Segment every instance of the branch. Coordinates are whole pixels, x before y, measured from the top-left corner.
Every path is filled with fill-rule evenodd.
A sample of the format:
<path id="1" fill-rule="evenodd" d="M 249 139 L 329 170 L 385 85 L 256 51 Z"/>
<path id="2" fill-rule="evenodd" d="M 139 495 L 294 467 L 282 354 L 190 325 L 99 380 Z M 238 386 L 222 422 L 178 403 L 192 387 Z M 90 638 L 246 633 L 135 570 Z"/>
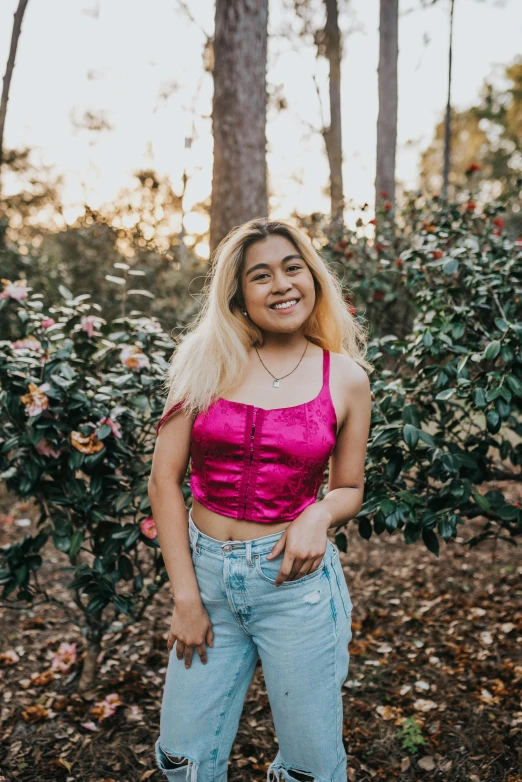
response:
<path id="1" fill-rule="evenodd" d="M 14 68 L 18 42 L 21 31 L 21 27 L 28 0 L 20 0 L 18 7 L 14 15 L 14 20 L 9 54 L 5 73 L 3 81 L 3 87 L 0 102 L 0 168 L 3 161 L 3 139 L 9 94 L 12 76 Z"/>

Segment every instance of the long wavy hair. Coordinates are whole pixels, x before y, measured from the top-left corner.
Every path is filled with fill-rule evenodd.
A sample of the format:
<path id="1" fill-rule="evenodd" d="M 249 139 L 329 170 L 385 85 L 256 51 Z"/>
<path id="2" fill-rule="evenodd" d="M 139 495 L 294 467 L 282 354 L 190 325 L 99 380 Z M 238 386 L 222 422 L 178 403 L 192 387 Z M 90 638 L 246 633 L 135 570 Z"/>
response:
<path id="1" fill-rule="evenodd" d="M 210 271 L 203 288 L 204 302 L 188 332 L 181 336 L 171 359 L 164 384 L 171 405 L 182 402 L 181 408 L 188 414 L 204 412 L 211 403 L 234 387 L 242 376 L 248 362 L 249 349 L 253 346 L 262 346 L 264 342 L 263 331 L 253 322 L 242 314 L 244 303 L 240 281 L 246 251 L 249 246 L 272 235 L 284 236 L 291 242 L 307 264 L 314 279 L 315 305 L 305 325 L 305 337 L 322 348 L 349 356 L 369 373 L 375 368 L 366 360 L 368 329 L 350 313 L 344 299 L 340 282 L 313 246 L 308 236 L 285 221 L 256 218 L 232 229 L 217 247 L 212 258 Z"/>

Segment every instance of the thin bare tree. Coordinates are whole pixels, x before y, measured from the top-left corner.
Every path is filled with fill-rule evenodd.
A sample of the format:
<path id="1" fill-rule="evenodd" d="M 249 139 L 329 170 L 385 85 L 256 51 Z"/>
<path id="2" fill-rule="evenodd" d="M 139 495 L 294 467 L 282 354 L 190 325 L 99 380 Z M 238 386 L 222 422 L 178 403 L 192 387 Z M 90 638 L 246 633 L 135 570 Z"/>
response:
<path id="1" fill-rule="evenodd" d="M 453 36 L 453 25 L 455 0 L 451 0 L 450 15 L 449 57 L 448 78 L 448 87 L 447 102 L 445 120 L 444 149 L 443 172 L 442 191 L 441 195 L 444 200 L 447 200 L 449 176 L 451 161 L 451 97 L 452 75 Z"/>
<path id="2" fill-rule="evenodd" d="M 377 148 L 375 194 L 376 207 L 383 196 L 394 205 L 395 199 L 395 171 L 397 134 L 398 88 L 397 70 L 398 60 L 398 26 L 399 0 L 380 0 L 380 49 L 378 71 L 378 82 L 379 104 L 377 127 Z"/>
<path id="3" fill-rule="evenodd" d="M 14 18 L 10 48 L 5 74 L 3 80 L 3 84 L 2 93 L 0 101 L 0 174 L 4 158 L 3 142 L 8 100 L 12 76 L 14 68 L 18 43 L 21 31 L 22 21 L 29 0 L 20 0 L 17 10 L 14 14 Z M 0 190 L 1 188 L 1 177 L 0 179 Z"/>
<path id="4" fill-rule="evenodd" d="M 267 217 L 268 209 L 266 158 L 266 119 L 267 99 L 266 80 L 268 0 L 217 0 L 215 14 L 214 63 L 213 67 L 214 89 L 212 114 L 214 149 L 211 208 L 210 243 L 211 254 L 231 228 L 255 217 Z"/>
<path id="5" fill-rule="evenodd" d="M 330 126 L 323 130 L 330 171 L 331 221 L 342 227 L 344 211 L 344 199 L 342 165 L 343 161 L 342 139 L 341 104 L 341 76 L 342 42 L 338 20 L 338 5 L 337 0 L 325 0 L 326 8 L 326 23 L 325 30 L 326 56 L 329 62 Z"/>

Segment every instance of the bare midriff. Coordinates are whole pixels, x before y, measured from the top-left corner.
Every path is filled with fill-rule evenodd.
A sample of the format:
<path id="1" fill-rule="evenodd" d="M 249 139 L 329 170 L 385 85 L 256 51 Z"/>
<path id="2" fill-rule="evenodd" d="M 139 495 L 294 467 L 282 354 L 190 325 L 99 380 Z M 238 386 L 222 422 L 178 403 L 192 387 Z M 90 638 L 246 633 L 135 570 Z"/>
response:
<path id="1" fill-rule="evenodd" d="M 225 516 L 208 509 L 193 497 L 191 510 L 194 523 L 202 533 L 222 541 L 235 540 L 245 541 L 283 531 L 292 521 L 272 522 L 258 522 Z"/>

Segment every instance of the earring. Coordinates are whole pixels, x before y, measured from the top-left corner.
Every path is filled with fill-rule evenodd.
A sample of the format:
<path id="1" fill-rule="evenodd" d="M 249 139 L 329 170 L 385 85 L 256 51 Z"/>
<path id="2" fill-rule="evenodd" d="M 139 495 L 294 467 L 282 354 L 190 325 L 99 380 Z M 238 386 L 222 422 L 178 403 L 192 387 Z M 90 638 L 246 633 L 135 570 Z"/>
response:
<path id="1" fill-rule="evenodd" d="M 243 309 L 242 310 L 242 314 L 245 316 L 247 316 L 247 311 Z"/>

